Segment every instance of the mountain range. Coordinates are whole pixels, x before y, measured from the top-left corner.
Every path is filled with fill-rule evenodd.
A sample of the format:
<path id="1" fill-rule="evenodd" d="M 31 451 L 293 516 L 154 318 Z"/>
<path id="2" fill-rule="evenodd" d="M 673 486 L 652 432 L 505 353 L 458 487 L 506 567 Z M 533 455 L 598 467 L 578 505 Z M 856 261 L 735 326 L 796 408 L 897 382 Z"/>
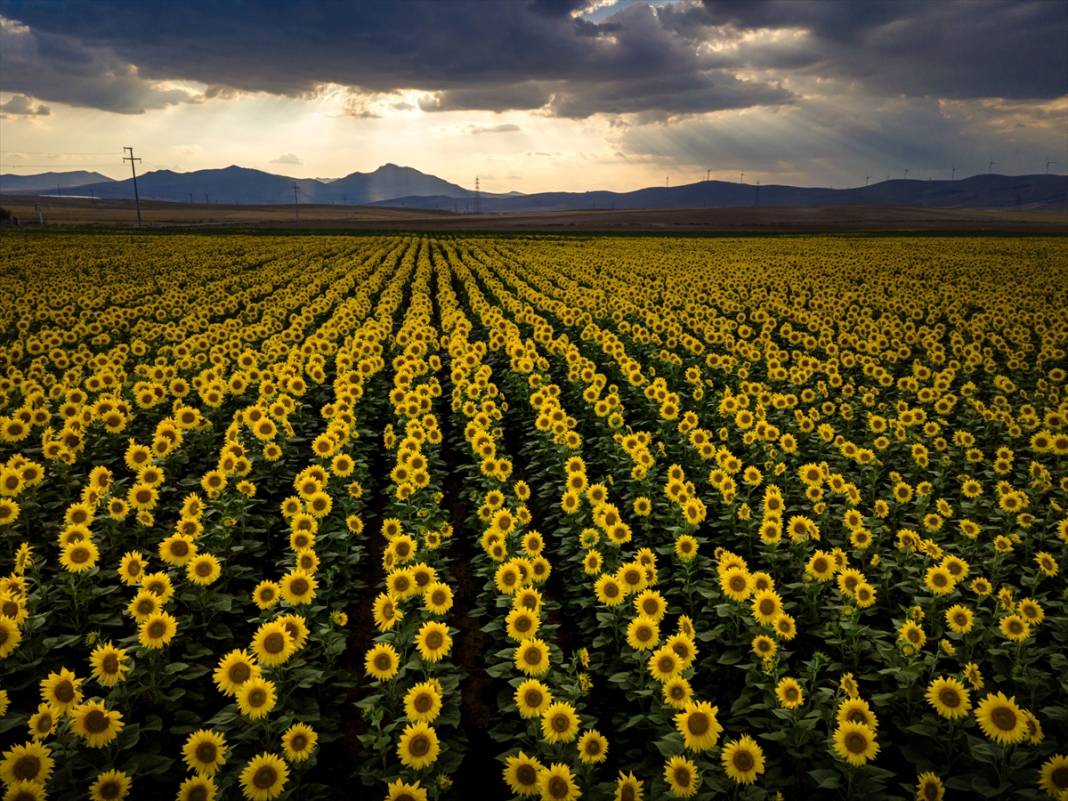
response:
<path id="1" fill-rule="evenodd" d="M 389 206 L 448 211 L 474 211 L 476 206 L 484 213 L 581 210 L 586 209 L 638 209 L 721 208 L 759 206 L 792 207 L 820 207 L 846 205 L 885 205 L 957 208 L 1064 208 L 1068 191 L 1068 175 L 981 175 L 955 180 L 892 179 L 862 187 L 841 189 L 749 184 L 709 180 L 673 187 L 651 187 L 628 192 L 592 191 L 586 192 L 480 193 L 476 204 L 474 191 L 408 167 L 388 163 L 369 173 L 355 172 L 337 180 L 299 179 L 236 166 L 182 173 L 165 170 L 151 171 L 137 177 L 140 198 L 187 203 L 260 204 L 318 203 Z M 55 194 L 58 185 L 62 194 L 103 198 L 133 198 L 132 179 L 112 180 L 95 173 L 48 173 L 28 176 L 0 175 L 0 194 Z"/>

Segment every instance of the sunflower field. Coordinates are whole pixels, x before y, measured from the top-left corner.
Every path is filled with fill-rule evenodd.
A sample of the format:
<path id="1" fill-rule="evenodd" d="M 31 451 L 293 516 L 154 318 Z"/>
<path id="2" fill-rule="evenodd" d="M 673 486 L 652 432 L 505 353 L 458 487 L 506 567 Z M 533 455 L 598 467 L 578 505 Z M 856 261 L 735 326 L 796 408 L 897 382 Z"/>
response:
<path id="1" fill-rule="evenodd" d="M 5 801 L 159 799 L 545 799 L 1067 799 L 1068 787 L 1068 239 L 811 237 L 765 238 L 10 234 L 0 239 L 0 765 Z"/>

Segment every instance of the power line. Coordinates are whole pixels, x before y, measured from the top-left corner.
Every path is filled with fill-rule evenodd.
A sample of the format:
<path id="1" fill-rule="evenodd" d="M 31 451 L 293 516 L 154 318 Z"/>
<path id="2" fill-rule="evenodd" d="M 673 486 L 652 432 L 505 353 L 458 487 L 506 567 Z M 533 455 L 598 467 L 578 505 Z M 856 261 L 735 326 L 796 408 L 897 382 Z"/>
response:
<path id="1" fill-rule="evenodd" d="M 129 160 L 131 164 L 131 169 L 133 177 L 133 183 L 137 213 L 137 224 L 139 228 L 142 226 L 142 219 L 137 182 L 137 178 L 135 166 L 135 162 L 141 161 L 141 158 L 134 158 L 133 147 L 124 147 L 124 151 L 129 151 L 129 156 L 123 156 L 123 162 Z"/>

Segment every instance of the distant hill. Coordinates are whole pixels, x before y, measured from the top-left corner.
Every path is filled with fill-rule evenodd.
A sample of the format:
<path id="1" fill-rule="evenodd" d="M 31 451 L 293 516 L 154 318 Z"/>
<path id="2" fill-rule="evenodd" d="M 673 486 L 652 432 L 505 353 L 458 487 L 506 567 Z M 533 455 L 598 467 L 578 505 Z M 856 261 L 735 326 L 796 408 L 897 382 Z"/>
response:
<path id="1" fill-rule="evenodd" d="M 0 193 L 55 193 L 57 189 L 65 189 L 88 184 L 113 182 L 113 180 L 102 174 L 91 171 L 69 171 L 67 172 L 49 172 L 31 175 L 0 174 Z"/>
<path id="2" fill-rule="evenodd" d="M 951 181 L 889 180 L 863 187 L 840 189 L 707 181 L 672 187 L 650 187 L 627 192 L 608 191 L 480 194 L 478 206 L 483 213 L 554 211 L 767 207 L 826 207 L 844 205 L 974 208 L 1054 209 L 1063 207 L 1068 189 L 1068 175 L 1009 175 L 985 174 Z M 295 197 L 302 204 L 376 205 L 471 213 L 476 207 L 474 191 L 418 170 L 389 163 L 371 172 L 354 172 L 336 180 L 300 179 L 237 166 L 182 173 L 167 170 L 149 171 L 137 178 L 141 199 L 179 202 L 241 204 L 293 204 Z M 114 181 L 96 173 L 47 173 L 33 176 L 0 175 L 0 193 L 55 194 L 57 183 L 65 193 L 102 198 L 133 198 L 132 179 Z"/>
<path id="3" fill-rule="evenodd" d="M 716 181 L 708 181 L 673 187 L 655 187 L 620 193 L 607 191 L 538 193 L 512 197 L 482 197 L 480 205 L 484 213 L 550 211 L 570 211 L 592 209 L 651 209 L 768 207 L 823 207 L 843 205 L 889 205 L 919 207 L 1048 209 L 1065 205 L 1068 176 L 1052 175 L 1011 176 L 988 174 L 952 181 L 890 180 L 864 187 L 838 189 L 746 184 Z M 411 208 L 456 210 L 456 199 L 438 195 L 400 197 L 375 204 Z"/>
<path id="4" fill-rule="evenodd" d="M 473 192 L 439 178 L 408 167 L 386 164 L 369 173 L 354 172 L 344 177 L 326 182 L 315 179 L 299 179 L 236 166 L 183 173 L 166 170 L 149 171 L 137 177 L 138 191 L 142 199 L 180 202 L 246 204 L 289 204 L 294 202 L 294 184 L 297 189 L 297 200 L 301 203 L 346 203 L 352 205 L 364 205 L 405 195 L 420 196 L 428 195 L 461 198 L 472 196 Z M 118 181 L 90 182 L 74 187 L 77 194 L 105 198 L 128 198 L 133 196 L 132 178 Z M 47 185 L 41 183 L 41 189 L 11 187 L 10 192 L 46 191 Z"/>

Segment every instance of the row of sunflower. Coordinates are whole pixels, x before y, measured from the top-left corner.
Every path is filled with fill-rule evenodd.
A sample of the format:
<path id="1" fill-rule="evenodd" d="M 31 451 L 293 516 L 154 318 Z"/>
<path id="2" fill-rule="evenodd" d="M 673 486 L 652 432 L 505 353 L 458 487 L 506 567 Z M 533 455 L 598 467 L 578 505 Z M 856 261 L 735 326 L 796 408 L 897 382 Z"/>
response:
<path id="1" fill-rule="evenodd" d="M 1064 561 L 1068 556 L 1068 321 L 1062 243 L 1049 240 L 765 240 L 341 237 L 20 237 L 5 237 L 0 299 L 0 557 L 12 560 L 0 587 L 0 733 L 8 738 L 0 772 L 10 797 L 166 795 L 263 799 L 346 795 L 349 775 L 395 799 L 454 796 L 450 778 L 484 768 L 482 731 L 499 740 L 506 785 L 514 792 L 556 798 L 710 797 L 733 786 L 739 796 L 1038 797 L 1068 790 Z"/>

